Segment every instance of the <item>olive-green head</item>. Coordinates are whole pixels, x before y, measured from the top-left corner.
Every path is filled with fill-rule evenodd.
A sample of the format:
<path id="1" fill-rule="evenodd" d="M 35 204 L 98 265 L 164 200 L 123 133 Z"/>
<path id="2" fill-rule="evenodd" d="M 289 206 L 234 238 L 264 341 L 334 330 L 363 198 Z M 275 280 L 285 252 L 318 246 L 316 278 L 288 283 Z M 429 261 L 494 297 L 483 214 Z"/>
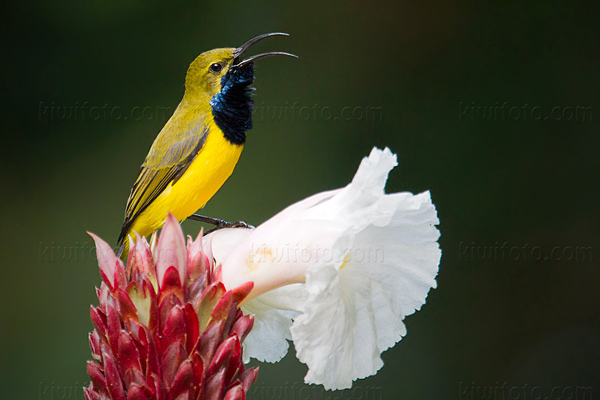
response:
<path id="1" fill-rule="evenodd" d="M 253 102 L 251 94 L 253 89 L 251 86 L 254 81 L 254 61 L 268 56 L 279 55 L 296 56 L 292 54 L 283 52 L 271 52 L 259 54 L 243 59 L 243 55 L 247 49 L 262 39 L 272 36 L 289 36 L 284 33 L 268 33 L 256 37 L 237 48 L 224 48 L 211 50 L 201 54 L 191 64 L 187 73 L 184 100 L 201 114 L 206 116 L 211 115 L 216 123 L 230 142 L 239 145 L 243 144 L 246 138 L 245 133 L 252 128 L 252 112 Z"/>
<path id="2" fill-rule="evenodd" d="M 199 55 L 191 64 L 187 72 L 185 85 L 186 95 L 188 96 L 196 94 L 204 97 L 208 96 L 209 99 L 221 91 L 221 81 L 223 77 L 229 70 L 234 59 L 235 48 L 220 48 L 207 51 Z"/>
<path id="3" fill-rule="evenodd" d="M 226 83 L 223 78 L 227 75 L 235 75 L 242 74 L 247 69 L 252 69 L 252 65 L 255 60 L 265 57 L 275 55 L 285 55 L 295 57 L 293 54 L 282 52 L 271 52 L 259 54 L 245 59 L 241 59 L 247 49 L 258 42 L 268 37 L 275 36 L 288 36 L 288 34 L 276 32 L 260 35 L 248 41 L 241 46 L 236 48 L 222 48 L 210 50 L 199 55 L 192 63 L 187 71 L 185 87 L 186 93 L 189 101 L 191 97 L 210 99 L 222 91 Z"/>

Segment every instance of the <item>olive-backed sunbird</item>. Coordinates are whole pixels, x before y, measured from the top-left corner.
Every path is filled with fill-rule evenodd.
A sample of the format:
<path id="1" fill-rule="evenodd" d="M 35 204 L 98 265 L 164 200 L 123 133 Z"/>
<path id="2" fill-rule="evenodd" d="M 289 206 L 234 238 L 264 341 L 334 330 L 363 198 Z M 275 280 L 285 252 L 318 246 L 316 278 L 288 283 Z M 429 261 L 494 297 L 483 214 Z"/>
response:
<path id="1" fill-rule="evenodd" d="M 219 48 L 202 53 L 192 62 L 186 74 L 184 97 L 153 143 L 137 177 L 127 202 L 124 222 L 118 240 L 118 246 L 123 250 L 120 257 L 125 258 L 128 252 L 128 238 L 135 231 L 141 236 L 146 236 L 163 226 L 169 211 L 181 222 L 204 206 L 230 176 L 241 154 L 246 138 L 246 132 L 252 128 L 252 84 L 254 80 L 254 61 L 267 56 L 280 55 L 297 56 L 283 52 L 267 52 L 243 59 L 243 55 L 249 47 L 270 36 L 289 36 L 284 33 L 269 33 L 255 37 L 237 48 Z"/>

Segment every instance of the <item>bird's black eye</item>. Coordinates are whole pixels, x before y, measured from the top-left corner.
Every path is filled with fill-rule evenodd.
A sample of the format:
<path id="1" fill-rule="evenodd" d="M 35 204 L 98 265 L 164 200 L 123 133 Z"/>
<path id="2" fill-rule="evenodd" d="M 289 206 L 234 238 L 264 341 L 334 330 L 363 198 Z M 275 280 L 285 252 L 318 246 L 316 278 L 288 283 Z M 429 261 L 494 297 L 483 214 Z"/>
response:
<path id="1" fill-rule="evenodd" d="M 211 72 L 216 73 L 222 72 L 221 71 L 223 67 L 220 63 L 212 63 L 209 68 Z"/>

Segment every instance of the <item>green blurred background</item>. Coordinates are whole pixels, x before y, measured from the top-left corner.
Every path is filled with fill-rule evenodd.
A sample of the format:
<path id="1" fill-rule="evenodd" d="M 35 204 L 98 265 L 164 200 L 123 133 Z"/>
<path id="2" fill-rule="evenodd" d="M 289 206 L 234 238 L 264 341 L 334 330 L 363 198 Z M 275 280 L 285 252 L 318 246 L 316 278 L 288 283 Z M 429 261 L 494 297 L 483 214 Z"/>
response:
<path id="1" fill-rule="evenodd" d="M 0 303 L 0 397 L 4 399 L 39 399 L 84 398 L 79 387 L 87 383 L 89 305 L 96 303 L 94 287 L 101 283 L 86 229 L 114 242 L 119 231 L 128 193 L 152 141 L 168 117 L 161 108 L 176 106 L 181 98 L 186 67 L 202 50 L 239 45 L 257 34 L 274 31 L 290 32 L 291 38 L 272 38 L 252 51 L 285 50 L 300 55 L 300 60 L 274 58 L 258 62 L 255 124 L 235 173 L 204 209 L 205 214 L 257 224 L 293 202 L 316 192 L 347 185 L 361 159 L 375 146 L 389 146 L 400 159 L 386 186 L 389 192 L 430 190 L 440 216 L 442 258 L 437 289 L 431 291 L 423 310 L 406 319 L 408 336 L 383 355 L 385 366 L 376 376 L 355 383 L 356 390 L 332 393 L 301 384 L 307 368 L 290 353 L 281 364 L 263 365 L 251 399 L 382 399 L 431 399 L 478 398 L 477 387 L 517 387 L 511 398 L 536 398 L 538 389 L 549 398 L 575 398 L 578 389 L 597 398 L 600 393 L 599 199 L 600 66 L 597 24 L 598 6 L 575 1 L 424 3 L 403 1 L 279 2 L 40 1 L 3 4 L 1 75 L 2 155 L 0 173 L 2 204 Z M 186 221 L 184 231 L 195 235 L 200 225 Z M 498 252 L 490 258 L 480 253 L 484 247 Z M 131 114 L 135 107 L 148 108 L 145 115 Z M 109 115 L 97 115 L 104 106 Z"/>

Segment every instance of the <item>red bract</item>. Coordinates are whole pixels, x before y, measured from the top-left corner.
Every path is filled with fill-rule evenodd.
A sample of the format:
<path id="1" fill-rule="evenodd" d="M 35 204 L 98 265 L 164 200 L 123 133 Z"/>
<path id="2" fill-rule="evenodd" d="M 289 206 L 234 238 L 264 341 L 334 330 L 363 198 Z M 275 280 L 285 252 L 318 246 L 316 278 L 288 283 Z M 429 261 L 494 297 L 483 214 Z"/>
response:
<path id="1" fill-rule="evenodd" d="M 170 213 L 157 243 L 152 249 L 144 238 L 137 237 L 131 245 L 126 267 L 114 253 L 108 244 L 91 233 L 95 241 L 100 270 L 103 282 L 97 292 L 99 306 L 91 308 L 91 317 L 95 330 L 88 336 L 93 360 L 88 362 L 87 368 L 91 383 L 84 391 L 87 400 L 221 400 L 244 399 L 249 387 L 255 380 L 258 372 L 256 368 L 244 369 L 241 344 L 252 328 L 254 319 L 243 315 L 239 305 L 253 288 L 250 282 L 228 292 L 221 282 L 219 267 L 215 267 L 209 247 L 202 244 L 202 234 L 194 241 L 188 238 L 187 247 L 179 224 Z"/>

